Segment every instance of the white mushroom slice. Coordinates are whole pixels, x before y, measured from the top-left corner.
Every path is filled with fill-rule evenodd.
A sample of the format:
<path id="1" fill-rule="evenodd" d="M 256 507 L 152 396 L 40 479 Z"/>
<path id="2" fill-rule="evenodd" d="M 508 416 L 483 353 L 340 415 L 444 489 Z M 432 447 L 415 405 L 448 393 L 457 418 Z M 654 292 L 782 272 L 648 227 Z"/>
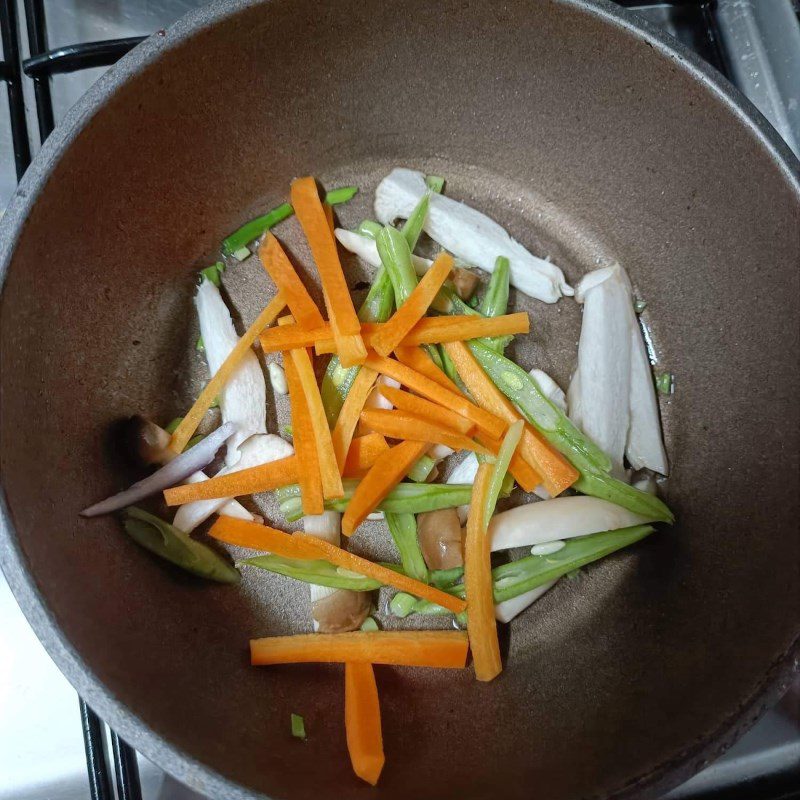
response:
<path id="1" fill-rule="evenodd" d="M 400 383 L 391 377 L 383 375 L 379 375 L 375 382 L 375 386 L 368 396 L 364 404 L 366 408 L 373 408 L 390 410 L 394 408 L 393 404 L 380 392 L 380 386 L 385 386 L 393 388 L 400 388 Z"/>
<path id="2" fill-rule="evenodd" d="M 504 601 L 495 605 L 495 617 L 499 622 L 507 623 L 545 594 L 558 581 L 553 581 L 542 585 L 514 598 Z"/>
<path id="3" fill-rule="evenodd" d="M 608 501 L 588 496 L 571 496 L 557 498 L 542 502 L 535 502 L 513 508 L 495 515 L 490 521 L 488 532 L 491 539 L 491 551 L 496 551 L 519 547 L 530 547 L 534 545 L 638 525 L 653 521 Z"/>
<path id="4" fill-rule="evenodd" d="M 626 277 L 620 266 L 616 265 L 589 273 L 576 288 L 576 301 L 584 303 L 584 309 L 578 355 L 577 382 L 573 379 L 568 395 L 570 407 L 579 407 L 583 432 L 611 458 L 613 474 L 624 479 L 625 473 L 623 461 L 630 419 L 631 331 L 627 313 L 632 305 Z"/>
<path id="5" fill-rule="evenodd" d="M 258 434 L 250 438 L 240 446 L 240 459 L 235 465 L 223 467 L 216 475 L 219 476 L 249 468 L 290 456 L 294 451 L 292 446 L 280 437 L 272 434 Z M 208 500 L 199 500 L 182 505 L 176 513 L 173 523 L 179 530 L 189 533 L 215 513 L 252 520 L 254 516 L 232 498 L 219 498 Z M 208 479 L 204 473 L 195 473 L 189 482 L 200 482 Z"/>
<path id="6" fill-rule="evenodd" d="M 573 291 L 567 283 L 561 270 L 553 264 L 532 254 L 512 238 L 501 226 L 479 211 L 443 195 L 431 193 L 429 209 L 423 228 L 428 235 L 453 255 L 488 272 L 492 273 L 498 256 L 506 256 L 510 261 L 510 284 L 526 294 L 549 303 L 555 302 L 563 295 L 572 295 Z M 375 212 L 379 221 L 386 224 L 398 218 L 407 218 L 427 190 L 424 173 L 397 167 L 377 187 L 375 197 Z"/>
<path id="7" fill-rule="evenodd" d="M 335 231 L 335 236 L 345 249 L 353 253 L 372 266 L 378 268 L 382 265 L 375 240 L 349 230 L 338 228 Z M 412 254 L 412 261 L 416 274 L 420 277 L 426 273 L 433 262 L 429 259 L 418 256 Z"/>
<path id="8" fill-rule="evenodd" d="M 232 466 L 240 459 L 239 446 L 253 434 L 266 433 L 266 388 L 264 376 L 255 354 L 249 349 L 220 393 L 220 405 L 223 421 L 233 422 L 237 427 L 237 432 L 227 444 L 226 464 Z M 204 279 L 198 288 L 195 300 L 206 357 L 211 375 L 215 374 L 239 340 L 232 321 L 230 313 L 217 288 L 211 281 Z"/>
<path id="9" fill-rule="evenodd" d="M 268 364 L 268 372 L 272 388 L 275 393 L 282 395 L 288 394 L 288 386 L 283 367 L 275 361 Z"/>

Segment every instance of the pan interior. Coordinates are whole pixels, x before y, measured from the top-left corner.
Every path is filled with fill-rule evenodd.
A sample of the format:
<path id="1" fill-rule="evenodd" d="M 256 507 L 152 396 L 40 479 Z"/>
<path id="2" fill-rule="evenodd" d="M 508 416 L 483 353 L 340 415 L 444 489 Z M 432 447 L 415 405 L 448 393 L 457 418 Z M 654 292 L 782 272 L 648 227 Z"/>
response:
<path id="1" fill-rule="evenodd" d="M 360 3 L 342 0 L 333 7 L 278 0 L 248 7 L 210 27 L 202 26 L 122 86 L 80 131 L 49 177 L 20 235 L 2 295 L 1 477 L 28 576 L 67 639 L 106 690 L 155 732 L 199 764 L 252 792 L 301 800 L 331 793 L 346 799 L 364 792 L 350 772 L 343 730 L 343 675 L 338 666 L 253 669 L 246 664 L 249 637 L 309 630 L 306 587 L 250 571 L 239 589 L 202 584 L 154 561 L 124 537 L 113 519 L 80 520 L 75 512 L 124 483 L 106 434 L 120 416 L 141 412 L 163 422 L 185 410 L 205 377 L 191 299 L 196 269 L 214 259 L 220 239 L 248 217 L 284 201 L 292 177 L 313 173 L 328 187 L 356 183 L 363 193 L 337 213 L 346 228 L 371 215 L 370 200 L 377 181 L 396 165 L 446 176 L 448 194 L 488 212 L 533 252 L 552 257 L 574 284 L 585 271 L 617 259 L 629 270 L 663 369 L 676 373 L 676 394 L 661 404 L 673 473 L 667 494 L 679 524 L 557 586 L 504 633 L 506 672 L 489 686 L 464 673 L 385 668 L 378 670 L 387 763 L 378 792 L 383 797 L 576 797 L 608 795 L 685 760 L 731 723 L 796 637 L 796 621 L 780 611 L 797 594 L 797 325 L 800 204 L 797 191 L 768 148 L 721 99 L 642 39 L 566 3 L 398 3 L 378 18 Z M 572 299 L 550 306 L 513 295 L 514 307 L 530 311 L 532 333 L 513 353 L 526 369 L 538 365 L 566 387 L 574 362 L 581 314 Z M 225 289 L 246 326 L 271 294 L 268 280 L 254 258 L 226 272 Z M 207 771 L 169 755 L 166 764 L 200 789 L 228 797 Z M 386 531 L 376 524 L 357 536 L 353 546 L 384 556 L 390 552 Z M 296 221 L 278 230 L 298 264 L 311 265 Z M 303 745 L 289 735 L 289 713 L 303 714 L 310 739 Z M 346 258 L 350 286 L 370 278 L 362 264 Z M 280 399 L 269 414 L 273 432 L 287 411 Z M 154 754 L 153 738 L 133 742 Z"/>

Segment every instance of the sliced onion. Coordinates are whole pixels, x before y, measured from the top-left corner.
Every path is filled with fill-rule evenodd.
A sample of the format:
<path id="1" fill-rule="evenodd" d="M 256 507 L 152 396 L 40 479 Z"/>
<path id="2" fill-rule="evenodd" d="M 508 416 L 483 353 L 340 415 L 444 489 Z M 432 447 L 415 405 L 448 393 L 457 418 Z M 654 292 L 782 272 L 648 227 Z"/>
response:
<path id="1" fill-rule="evenodd" d="M 211 462 L 222 445 L 237 432 L 236 426 L 229 421 L 188 450 L 181 454 L 148 477 L 134 484 L 126 490 L 110 497 L 81 511 L 81 516 L 92 517 L 113 512 L 125 507 L 181 482 L 194 473 L 201 470 Z"/>
<path id="2" fill-rule="evenodd" d="M 502 602 L 495 605 L 495 617 L 499 622 L 507 623 L 546 593 L 557 581 L 552 581 L 535 588 L 521 595 Z"/>

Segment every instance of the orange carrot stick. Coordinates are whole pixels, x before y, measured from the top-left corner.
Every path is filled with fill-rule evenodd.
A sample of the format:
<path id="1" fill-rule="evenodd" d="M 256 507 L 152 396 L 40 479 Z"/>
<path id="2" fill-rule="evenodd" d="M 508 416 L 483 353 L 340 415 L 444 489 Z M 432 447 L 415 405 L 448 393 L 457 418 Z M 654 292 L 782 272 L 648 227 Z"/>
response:
<path id="1" fill-rule="evenodd" d="M 335 565 L 375 580 L 383 584 L 428 600 L 456 613 L 463 611 L 466 607 L 465 601 L 445 592 L 381 565 L 360 557 L 326 541 L 305 533 L 296 533 L 290 538 L 318 551 L 315 557 L 327 560 Z"/>
<path id="2" fill-rule="evenodd" d="M 296 214 L 306 235 L 320 276 L 329 318 L 337 345 L 341 350 L 343 346 L 351 355 L 360 350 L 354 341 L 349 344 L 342 341 L 343 336 L 360 336 L 360 325 L 342 269 L 334 237 L 320 199 L 316 184 L 312 176 L 294 180 L 291 186 L 291 200 Z M 340 352 L 340 359 L 345 363 Z"/>
<path id="3" fill-rule="evenodd" d="M 293 536 L 284 532 L 256 522 L 220 515 L 208 531 L 208 535 L 217 540 L 236 546 L 268 552 L 288 558 L 301 559 L 317 559 L 315 555 L 301 542 L 296 541 Z"/>
<path id="4" fill-rule="evenodd" d="M 298 372 L 290 352 L 284 352 L 283 356 L 284 366 L 290 400 L 293 438 L 298 467 L 298 482 L 301 488 L 302 512 L 307 515 L 323 514 L 324 508 L 324 501 L 318 452 L 307 401 Z"/>
<path id="5" fill-rule="evenodd" d="M 327 323 L 318 328 L 304 328 L 296 324 L 267 329 L 259 336 L 262 351 L 266 353 L 295 349 L 301 347 L 313 347 L 317 341 L 323 340 L 332 336 L 330 327 Z"/>
<path id="6" fill-rule="evenodd" d="M 316 633 L 262 638 L 250 640 L 251 664 L 264 666 L 278 664 L 301 663 L 363 663 L 442 668 L 465 668 L 469 644 L 466 632 L 460 631 L 394 631 L 356 632 L 329 634 Z"/>
<path id="7" fill-rule="evenodd" d="M 349 537 L 361 523 L 379 504 L 396 484 L 400 482 L 416 460 L 427 450 L 429 444 L 422 442 L 403 442 L 391 448 L 379 457 L 358 485 L 342 518 L 342 532 Z"/>
<path id="8" fill-rule="evenodd" d="M 283 295 L 279 292 L 266 307 L 238 341 L 220 367 L 204 388 L 172 435 L 169 444 L 170 449 L 178 453 L 182 452 L 193 435 L 203 417 L 261 331 L 273 322 L 286 304 Z"/>
<path id="9" fill-rule="evenodd" d="M 301 326 L 307 328 L 318 328 L 324 326 L 324 321 L 320 312 L 307 290 L 278 240 L 272 233 L 268 233 L 266 237 L 259 247 L 258 254 L 262 264 L 284 297 L 290 310 Z"/>
<path id="10" fill-rule="evenodd" d="M 445 343 L 445 348 L 452 359 L 463 381 L 476 401 L 481 407 L 503 419 L 510 424 L 521 418 L 520 414 L 485 373 L 466 345 L 462 342 Z M 578 477 L 578 472 L 562 455 L 553 449 L 526 424 L 518 452 L 541 476 L 545 487 L 550 494 L 555 497 L 575 482 Z"/>
<path id="11" fill-rule="evenodd" d="M 404 347 L 414 347 L 422 344 L 441 343 L 476 338 L 529 332 L 529 322 L 527 314 L 522 312 L 491 318 L 487 318 L 465 315 L 422 318 L 399 344 Z M 379 334 L 387 323 L 362 323 L 361 332 L 365 345 L 369 348 L 375 336 Z M 326 337 L 316 341 L 315 346 L 318 355 L 337 352 L 337 346 L 331 332 Z"/>
<path id="12" fill-rule="evenodd" d="M 273 490 L 297 481 L 297 457 L 293 455 L 288 457 L 254 467 L 212 478 L 202 482 L 177 486 L 164 491 L 164 498 L 167 506 L 175 506 L 199 500 L 233 497 Z"/>
<path id="13" fill-rule="evenodd" d="M 367 428 L 390 438 L 421 442 L 442 444 L 455 450 L 468 450 L 490 456 L 490 450 L 459 433 L 428 421 L 423 417 L 406 412 L 391 410 L 370 408 L 362 410 L 361 419 Z"/>
<path id="14" fill-rule="evenodd" d="M 343 473 L 343 477 L 360 478 L 364 476 L 380 455 L 389 449 L 386 439 L 380 434 L 373 432 L 365 435 L 353 438 L 348 450 Z"/>
<path id="15" fill-rule="evenodd" d="M 373 666 L 369 663 L 349 662 L 345 664 L 345 721 L 347 745 L 353 770 L 357 776 L 374 787 L 377 783 L 385 762 L 382 737 L 379 701 Z"/>
<path id="16" fill-rule="evenodd" d="M 372 338 L 371 345 L 379 355 L 386 356 L 397 347 L 426 313 L 433 300 L 451 271 L 453 263 L 452 257 L 446 253 L 441 253 L 404 302 L 383 326 L 378 334 Z"/>
<path id="17" fill-rule="evenodd" d="M 359 417 L 369 394 L 377 377 L 377 373 L 367 367 L 362 366 L 359 371 L 344 401 L 331 436 L 334 452 L 340 473 L 344 470 L 347 455 Z"/>
<path id="18" fill-rule="evenodd" d="M 431 379 L 457 395 L 461 394 L 461 390 L 434 362 L 427 352 L 418 346 L 403 346 L 395 347 L 395 355 L 398 361 Z"/>
<path id="19" fill-rule="evenodd" d="M 435 424 L 439 424 L 445 427 L 456 431 L 466 436 L 470 435 L 475 429 L 475 423 L 443 406 L 420 397 L 390 386 L 380 385 L 379 392 L 397 408 L 423 418 Z"/>
<path id="20" fill-rule="evenodd" d="M 305 397 L 310 417 L 314 440 L 317 450 L 323 494 L 326 499 L 342 497 L 344 492 L 334 450 L 329 427 L 309 355 L 305 349 L 296 349 L 291 351 L 291 356 L 298 373 Z"/>
<path id="21" fill-rule="evenodd" d="M 395 360 L 381 357 L 376 354 L 369 354 L 365 365 L 382 374 L 388 375 L 407 387 L 430 400 L 451 409 L 474 422 L 482 430 L 494 437 L 501 437 L 509 425 L 501 419 L 468 401 L 463 395 L 450 392 L 434 381 Z"/>
<path id="22" fill-rule="evenodd" d="M 467 525 L 464 559 L 464 575 L 468 612 L 467 624 L 476 676 L 479 681 L 490 681 L 502 671 L 502 666 L 495 618 L 489 540 L 483 518 L 492 467 L 488 464 L 481 464 L 478 470 L 473 488 Z"/>

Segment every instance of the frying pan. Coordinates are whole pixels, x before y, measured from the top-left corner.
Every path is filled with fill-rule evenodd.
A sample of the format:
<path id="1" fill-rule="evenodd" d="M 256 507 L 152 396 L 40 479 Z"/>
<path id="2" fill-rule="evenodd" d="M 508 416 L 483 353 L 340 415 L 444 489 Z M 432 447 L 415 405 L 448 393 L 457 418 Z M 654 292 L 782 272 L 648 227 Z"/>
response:
<path id="1" fill-rule="evenodd" d="M 797 161 L 746 100 L 688 53 L 607 3 L 576 0 L 490 3 L 450 0 L 380 4 L 275 0 L 213 4 L 145 42 L 93 87 L 48 142 L 23 180 L 2 224 L 2 397 L 3 567 L 20 605 L 57 664 L 92 707 L 141 752 L 194 788 L 218 798 L 357 798 L 367 791 L 350 773 L 343 731 L 343 675 L 336 665 L 253 669 L 246 664 L 249 637 L 309 629 L 306 589 L 286 580 L 248 573 L 240 588 L 206 586 L 156 561 L 125 538 L 114 519 L 81 520 L 75 512 L 130 479 L 114 465 L 105 432 L 118 417 L 138 411 L 165 421 L 187 406 L 204 371 L 194 351 L 193 270 L 215 257 L 220 238 L 250 216 L 283 200 L 293 176 L 313 173 L 327 186 L 358 183 L 363 193 L 338 214 L 346 226 L 369 214 L 373 187 L 392 166 L 405 165 L 448 177 L 448 192 L 499 219 L 533 251 L 551 256 L 573 282 L 595 265 L 618 259 L 632 275 L 661 364 L 677 375 L 675 395 L 661 407 L 673 472 L 666 494 L 679 523 L 563 582 L 511 625 L 504 639 L 506 671 L 491 685 L 477 684 L 469 673 L 382 668 L 378 676 L 388 761 L 376 797 L 652 797 L 691 774 L 743 732 L 789 680 L 798 637 L 798 266 L 800 262 L 800 192 Z M 530 310 L 533 333 L 514 352 L 520 363 L 549 370 L 564 385 L 574 364 L 580 312 L 570 299 L 551 307 L 516 296 L 515 306 Z M 247 324 L 267 299 L 268 282 L 253 258 L 226 277 L 234 304 Z M 303 745 L 287 733 L 290 712 L 304 714 L 311 738 Z M 356 548 L 389 549 L 378 525 L 355 538 Z M 299 262 L 309 263 L 295 222 L 281 232 Z M 369 278 L 362 265 L 346 261 L 351 285 Z"/>

